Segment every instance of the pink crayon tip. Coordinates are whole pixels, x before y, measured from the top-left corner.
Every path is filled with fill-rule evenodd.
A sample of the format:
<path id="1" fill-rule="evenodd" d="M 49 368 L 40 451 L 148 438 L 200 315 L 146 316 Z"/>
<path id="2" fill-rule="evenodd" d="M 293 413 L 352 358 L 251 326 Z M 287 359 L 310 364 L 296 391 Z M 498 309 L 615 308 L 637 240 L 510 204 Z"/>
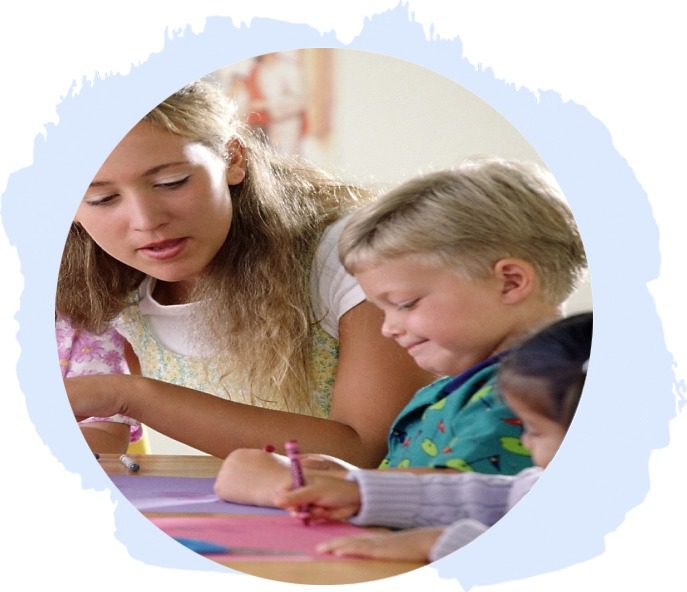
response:
<path id="1" fill-rule="evenodd" d="M 291 466 L 292 482 L 293 488 L 303 487 L 305 482 L 299 456 L 299 449 L 297 441 L 293 440 L 290 440 L 284 443 L 285 450 L 291 462 Z M 308 526 L 310 521 L 309 505 L 304 505 L 299 508 L 298 516 L 302 521 L 305 526 Z"/>

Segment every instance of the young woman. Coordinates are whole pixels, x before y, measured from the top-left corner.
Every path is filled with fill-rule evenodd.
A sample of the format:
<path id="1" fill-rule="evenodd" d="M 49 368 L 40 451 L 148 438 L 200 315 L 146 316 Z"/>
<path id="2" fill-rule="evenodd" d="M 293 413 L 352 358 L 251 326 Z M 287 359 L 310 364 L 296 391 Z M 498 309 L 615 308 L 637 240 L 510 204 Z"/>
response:
<path id="1" fill-rule="evenodd" d="M 196 82 L 175 93 L 137 123 L 107 158 L 85 193 L 69 233 L 59 279 L 57 309 L 75 326 L 97 333 L 113 326 L 128 342 L 130 374 L 67 378 L 66 387 L 76 418 L 122 414 L 180 441 L 219 457 L 238 447 L 259 447 L 297 437 L 302 449 L 328 453 L 363 466 L 376 466 L 385 452 L 388 426 L 417 388 L 431 380 L 400 347 L 381 336 L 382 317 L 339 263 L 335 246 L 347 211 L 366 198 L 362 190 L 344 184 L 319 170 L 277 155 L 242 126 L 230 101 L 209 83 Z"/>

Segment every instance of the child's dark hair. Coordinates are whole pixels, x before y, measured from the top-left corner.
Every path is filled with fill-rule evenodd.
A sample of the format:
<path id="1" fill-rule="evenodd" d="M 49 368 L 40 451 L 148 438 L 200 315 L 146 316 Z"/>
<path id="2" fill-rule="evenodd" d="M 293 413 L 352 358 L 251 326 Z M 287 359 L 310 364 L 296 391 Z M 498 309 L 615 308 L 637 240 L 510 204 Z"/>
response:
<path id="1" fill-rule="evenodd" d="M 593 317 L 591 312 L 574 315 L 563 319 L 545 328 L 523 342 L 508 354 L 501 365 L 498 378 L 499 388 L 505 396 L 516 398 L 530 407 L 535 411 L 568 428 L 575 413 L 586 377 L 587 366 L 591 348 Z"/>

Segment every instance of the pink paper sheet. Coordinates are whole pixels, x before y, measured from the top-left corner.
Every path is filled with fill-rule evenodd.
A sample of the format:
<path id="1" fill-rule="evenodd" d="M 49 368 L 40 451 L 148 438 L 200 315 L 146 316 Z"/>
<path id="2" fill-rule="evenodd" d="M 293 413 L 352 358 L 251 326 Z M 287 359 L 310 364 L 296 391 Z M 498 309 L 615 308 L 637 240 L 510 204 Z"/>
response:
<path id="1" fill-rule="evenodd" d="M 246 547 L 272 551 L 273 555 L 236 553 L 207 555 L 208 558 L 221 562 L 244 560 L 256 560 L 301 561 L 325 557 L 334 560 L 334 556 L 318 554 L 315 549 L 316 545 L 334 537 L 363 534 L 368 532 L 364 529 L 347 523 L 312 523 L 307 526 L 292 516 L 229 516 L 155 517 L 150 520 L 169 536 L 193 538 L 229 547 Z"/>

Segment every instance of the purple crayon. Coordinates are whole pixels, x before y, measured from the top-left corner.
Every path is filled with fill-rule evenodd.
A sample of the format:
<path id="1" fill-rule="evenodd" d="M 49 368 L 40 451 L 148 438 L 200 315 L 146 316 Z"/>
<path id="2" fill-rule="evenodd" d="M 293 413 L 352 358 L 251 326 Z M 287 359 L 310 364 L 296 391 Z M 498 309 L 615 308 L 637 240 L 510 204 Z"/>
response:
<path id="1" fill-rule="evenodd" d="M 284 447 L 287 455 L 290 461 L 293 489 L 305 486 L 305 481 L 300 460 L 300 455 L 298 443 L 296 440 L 290 440 L 285 443 Z M 308 526 L 310 519 L 309 505 L 301 505 L 298 510 L 298 516 L 302 521 L 304 525 Z"/>

